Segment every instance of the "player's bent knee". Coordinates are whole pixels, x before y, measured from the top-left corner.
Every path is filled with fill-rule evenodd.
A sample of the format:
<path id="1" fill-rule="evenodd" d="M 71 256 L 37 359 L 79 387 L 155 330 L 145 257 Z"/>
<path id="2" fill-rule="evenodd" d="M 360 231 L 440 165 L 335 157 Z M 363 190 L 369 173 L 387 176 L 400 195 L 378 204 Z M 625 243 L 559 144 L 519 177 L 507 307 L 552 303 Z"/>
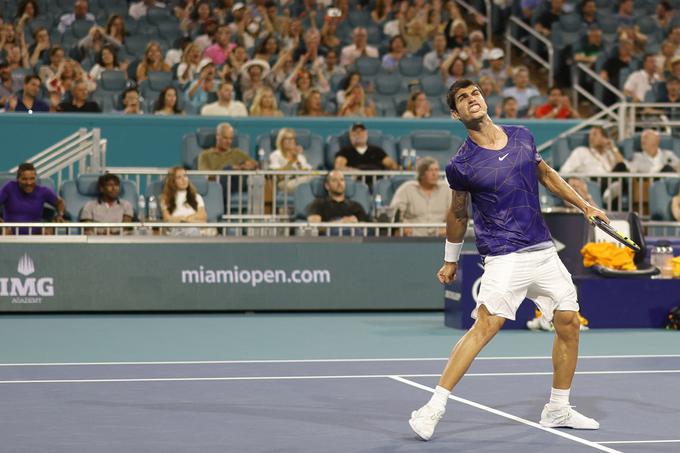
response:
<path id="1" fill-rule="evenodd" d="M 499 316 L 495 316 L 490 314 L 484 305 L 480 305 L 478 312 L 478 316 L 473 327 L 474 333 L 479 335 L 487 341 L 491 339 L 503 326 L 505 319 Z"/>
<path id="2" fill-rule="evenodd" d="M 573 311 L 556 311 L 553 320 L 553 324 L 558 335 L 566 339 L 572 338 L 573 339 L 578 340 L 580 329 L 580 323 L 577 312 Z"/>

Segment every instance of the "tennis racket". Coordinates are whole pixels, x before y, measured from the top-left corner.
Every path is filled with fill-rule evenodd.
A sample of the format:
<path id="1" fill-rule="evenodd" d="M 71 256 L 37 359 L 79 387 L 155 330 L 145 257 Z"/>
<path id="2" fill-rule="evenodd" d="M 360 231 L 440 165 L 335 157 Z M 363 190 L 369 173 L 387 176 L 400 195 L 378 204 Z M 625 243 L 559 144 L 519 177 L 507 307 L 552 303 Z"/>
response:
<path id="1" fill-rule="evenodd" d="M 622 233 L 615 229 L 610 225 L 600 218 L 595 216 L 591 216 L 590 219 L 591 223 L 598 227 L 607 234 L 619 242 L 637 252 L 641 250 L 640 246 L 633 241 Z"/>

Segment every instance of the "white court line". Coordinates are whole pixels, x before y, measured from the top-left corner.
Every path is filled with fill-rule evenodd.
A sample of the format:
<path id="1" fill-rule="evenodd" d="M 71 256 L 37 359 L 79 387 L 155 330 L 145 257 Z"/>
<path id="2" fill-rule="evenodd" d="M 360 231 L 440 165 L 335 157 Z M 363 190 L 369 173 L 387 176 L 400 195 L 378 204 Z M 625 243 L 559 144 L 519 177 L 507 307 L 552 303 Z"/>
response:
<path id="1" fill-rule="evenodd" d="M 456 401 L 491 413 L 541 430 L 599 450 L 611 453 L 621 453 L 620 451 L 599 444 L 552 428 L 546 428 L 537 423 L 490 407 L 473 401 L 452 395 L 449 395 L 449 398 Z M 426 386 L 403 378 L 399 376 L 390 376 L 393 380 L 433 393 L 434 389 Z"/>
<path id="2" fill-rule="evenodd" d="M 680 440 L 675 439 L 673 440 L 642 440 L 638 441 L 634 440 L 628 441 L 612 441 L 596 442 L 602 444 L 643 444 L 666 443 L 680 443 Z"/>
<path id="3" fill-rule="evenodd" d="M 368 375 L 309 375 L 287 376 L 244 376 L 222 377 L 178 377 L 144 378 L 76 379 L 45 379 L 23 380 L 0 380 L 0 384 L 25 384 L 80 383 L 104 383 L 127 382 L 170 382 L 203 381 L 247 381 L 280 380 L 337 379 L 382 378 L 392 378 L 395 374 L 372 374 Z M 591 375 L 636 374 L 657 374 L 680 373 L 680 370 L 612 370 L 610 371 L 592 371 L 576 372 L 576 374 Z M 465 377 L 497 377 L 520 376 L 539 376 L 552 375 L 552 372 L 507 372 L 503 373 L 467 373 Z M 442 374 L 400 374 L 399 376 L 415 378 L 428 377 L 438 377 Z"/>
<path id="4" fill-rule="evenodd" d="M 448 357 L 442 358 L 373 358 L 297 359 L 243 360 L 211 361 L 130 361 L 108 362 L 37 362 L 15 363 L 0 363 L 0 367 L 41 366 L 90 366 L 143 365 L 192 365 L 215 364 L 248 364 L 304 363 L 381 362 L 422 361 L 447 361 Z M 579 359 L 619 359 L 642 358 L 680 358 L 680 354 L 667 354 L 665 355 L 612 355 L 590 356 L 579 356 Z M 502 356 L 498 357 L 477 357 L 475 361 L 512 360 L 551 360 L 552 356 Z"/>

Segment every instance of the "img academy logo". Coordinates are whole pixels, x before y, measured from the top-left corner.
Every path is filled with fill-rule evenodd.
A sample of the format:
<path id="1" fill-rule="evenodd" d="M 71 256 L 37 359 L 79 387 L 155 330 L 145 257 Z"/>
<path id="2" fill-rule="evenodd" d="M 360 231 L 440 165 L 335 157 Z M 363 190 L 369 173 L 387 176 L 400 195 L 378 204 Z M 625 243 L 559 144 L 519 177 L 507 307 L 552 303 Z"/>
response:
<path id="1" fill-rule="evenodd" d="M 19 260 L 17 268 L 17 273 L 24 277 L 0 277 L 0 297 L 11 297 L 11 303 L 16 304 L 37 304 L 42 303 L 44 297 L 50 297 L 54 296 L 54 282 L 52 277 L 31 277 L 35 272 L 35 265 L 31 257 L 25 254 Z"/>

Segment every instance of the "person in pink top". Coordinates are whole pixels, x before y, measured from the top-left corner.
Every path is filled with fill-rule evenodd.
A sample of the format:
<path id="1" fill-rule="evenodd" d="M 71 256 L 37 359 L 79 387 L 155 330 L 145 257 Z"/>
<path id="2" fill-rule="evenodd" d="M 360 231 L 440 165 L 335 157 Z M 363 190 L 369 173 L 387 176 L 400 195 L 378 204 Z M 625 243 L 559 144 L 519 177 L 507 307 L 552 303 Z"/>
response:
<path id="1" fill-rule="evenodd" d="M 216 66 L 222 66 L 228 58 L 231 52 L 236 46 L 235 44 L 231 42 L 231 31 L 228 25 L 220 25 L 216 31 L 213 44 L 204 50 L 204 56 L 211 59 Z"/>

